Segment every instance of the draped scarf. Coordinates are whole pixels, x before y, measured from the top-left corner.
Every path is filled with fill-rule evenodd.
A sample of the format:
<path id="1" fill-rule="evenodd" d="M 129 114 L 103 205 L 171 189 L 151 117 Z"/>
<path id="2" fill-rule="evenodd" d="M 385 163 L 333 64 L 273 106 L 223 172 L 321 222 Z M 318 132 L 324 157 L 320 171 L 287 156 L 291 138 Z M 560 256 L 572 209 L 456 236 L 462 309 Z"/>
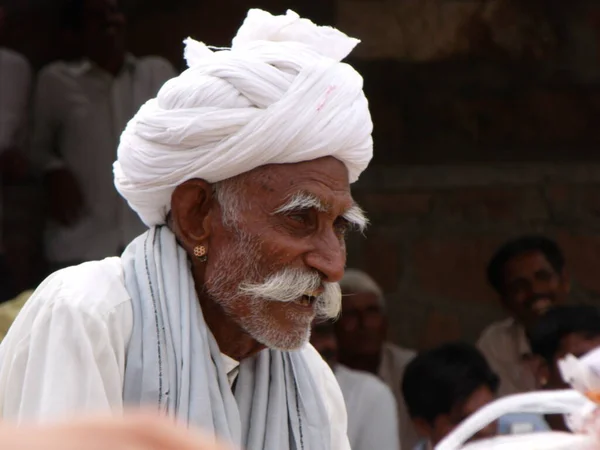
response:
<path id="1" fill-rule="evenodd" d="M 331 450 L 331 431 L 328 417 L 318 389 L 302 352 L 285 352 L 274 350 L 264 350 L 253 357 L 242 360 L 234 394 L 229 384 L 218 345 L 207 326 L 198 300 L 187 254 L 178 244 L 174 235 L 166 226 L 158 226 L 151 229 L 133 241 L 122 255 L 126 287 L 132 299 L 133 311 L 133 328 L 127 352 L 124 382 L 124 401 L 126 406 L 154 408 L 190 426 L 194 426 L 247 450 Z"/>

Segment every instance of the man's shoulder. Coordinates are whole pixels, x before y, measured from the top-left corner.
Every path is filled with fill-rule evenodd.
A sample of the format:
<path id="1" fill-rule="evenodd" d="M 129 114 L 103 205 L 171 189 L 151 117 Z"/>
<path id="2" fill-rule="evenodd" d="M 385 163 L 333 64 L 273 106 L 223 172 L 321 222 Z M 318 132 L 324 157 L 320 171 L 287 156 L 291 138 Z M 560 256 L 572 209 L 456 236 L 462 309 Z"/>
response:
<path id="1" fill-rule="evenodd" d="M 362 371 L 355 370 L 340 364 L 336 366 L 335 374 L 340 383 L 340 386 L 347 385 L 354 390 L 361 390 L 369 393 L 375 399 L 382 395 L 388 395 L 393 399 L 393 394 L 387 385 L 375 375 Z"/>
<path id="2" fill-rule="evenodd" d="M 161 76 L 167 76 L 171 77 L 176 75 L 175 70 L 173 66 L 168 60 L 164 58 L 159 56 L 150 55 L 147 56 L 135 58 L 136 69 L 142 72 L 146 72 L 159 74 Z"/>
<path id="3" fill-rule="evenodd" d="M 39 74 L 39 77 L 64 76 L 68 75 L 72 76 L 74 70 L 82 66 L 83 62 L 74 62 L 59 60 L 48 63 L 43 67 L 42 67 Z"/>
<path id="4" fill-rule="evenodd" d="M 123 269 L 120 258 L 114 257 L 98 261 L 87 262 L 79 265 L 66 268 L 52 274 L 38 287 L 27 303 L 33 306 L 53 306 L 70 309 L 76 309 L 84 313 L 102 315 L 109 313 L 116 307 L 131 301 L 125 286 Z"/>
<path id="5" fill-rule="evenodd" d="M 497 339 L 508 335 L 515 326 L 514 319 L 510 318 L 500 320 L 492 323 L 483 330 L 478 341 L 478 346 L 485 346 L 486 344 L 495 343 Z"/>
<path id="6" fill-rule="evenodd" d="M 405 365 L 409 363 L 416 355 L 416 351 L 409 349 L 401 347 L 390 342 L 386 342 L 383 347 L 384 351 L 384 356 L 392 359 L 395 365 Z"/>
<path id="7" fill-rule="evenodd" d="M 0 47 L 0 58 L 1 62 L 0 67 L 4 69 L 11 70 L 23 70 L 30 71 L 31 69 L 30 65 L 27 59 L 22 55 L 8 48 Z"/>
<path id="8" fill-rule="evenodd" d="M 53 91 L 57 89 L 64 90 L 78 90 L 80 84 L 77 78 L 78 74 L 81 73 L 84 63 L 84 61 L 74 62 L 58 60 L 45 65 L 39 72 L 37 79 L 37 86 L 45 86 L 51 88 Z"/>

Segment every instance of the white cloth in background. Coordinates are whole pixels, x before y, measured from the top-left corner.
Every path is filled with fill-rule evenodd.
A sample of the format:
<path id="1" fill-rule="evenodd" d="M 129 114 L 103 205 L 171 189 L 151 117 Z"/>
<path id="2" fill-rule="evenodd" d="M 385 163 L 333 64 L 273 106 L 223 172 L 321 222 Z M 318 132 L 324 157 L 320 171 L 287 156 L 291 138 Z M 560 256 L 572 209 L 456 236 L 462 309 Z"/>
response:
<path id="1" fill-rule="evenodd" d="M 292 163 L 332 156 L 344 162 L 348 169 L 350 181 L 354 182 L 372 158 L 372 124 L 361 76 L 350 66 L 341 62 L 359 41 L 329 27 L 320 27 L 290 11 L 284 16 L 273 16 L 261 10 L 251 10 L 233 42 L 232 48 L 213 51 L 203 44 L 190 39 L 186 40 L 186 58 L 190 68 L 164 85 L 156 98 L 147 102 L 129 123 L 122 137 L 114 170 L 116 187 L 148 226 L 163 224 L 170 207 L 171 195 L 176 186 L 189 179 L 198 178 L 214 183 L 271 163 Z"/>
<path id="2" fill-rule="evenodd" d="M 22 151 L 25 144 L 28 121 L 28 111 L 30 96 L 32 73 L 30 66 L 26 59 L 14 51 L 4 48 L 0 48 L 0 155 L 6 151 L 11 149 Z M 3 200 L 2 183 L 0 178 L 0 237 L 2 233 L 3 209 Z M 0 255 L 3 251 L 2 239 L 0 239 Z"/>
<path id="3" fill-rule="evenodd" d="M 82 190 L 86 208 L 84 216 L 74 226 L 66 228 L 54 223 L 49 223 L 46 231 L 45 246 L 48 259 L 55 263 L 91 260 L 116 255 L 118 251 L 146 229 L 115 190 L 113 182 L 112 165 L 115 159 L 120 136 L 128 121 L 145 101 L 155 96 L 164 82 L 176 75 L 171 65 L 164 59 L 155 57 L 139 58 L 128 55 L 123 70 L 115 77 L 88 61 L 74 63 L 56 62 L 43 69 L 39 76 L 34 104 L 34 129 L 30 155 L 33 162 L 42 172 L 65 166 L 74 174 Z"/>
<path id="4" fill-rule="evenodd" d="M 493 323 L 486 328 L 477 342 L 477 346 L 484 356 L 492 369 L 500 377 L 500 383 L 498 395 L 503 396 L 535 390 L 537 386 L 532 366 L 531 351 L 524 328 L 513 319 L 511 318 Z"/>
<path id="5" fill-rule="evenodd" d="M 339 364 L 335 367 L 334 372 L 343 395 L 348 416 L 348 437 L 352 450 L 370 450 L 374 449 L 391 450 L 400 450 L 396 401 L 390 389 L 379 379 L 371 374 L 354 370 Z"/>
<path id="6" fill-rule="evenodd" d="M 413 449 L 421 439 L 414 428 L 405 403 L 401 387 L 405 369 L 408 364 L 416 355 L 415 351 L 399 347 L 389 342 L 385 342 L 383 347 L 378 375 L 391 390 L 397 402 L 398 422 L 398 427 L 400 434 L 400 443 L 402 449 Z"/>
<path id="7" fill-rule="evenodd" d="M 125 284 L 121 259 L 116 257 L 71 267 L 55 273 L 44 282 L 28 300 L 0 346 L 0 415 L 2 419 L 18 422 L 50 422 L 70 417 L 74 414 L 111 412 L 119 414 L 123 411 L 123 382 L 126 353 L 132 329 L 132 305 Z M 332 429 L 332 450 L 349 450 L 346 434 L 346 411 L 341 391 L 331 370 L 312 346 L 306 345 L 302 350 L 320 392 Z M 233 367 L 226 362 L 227 371 Z"/>

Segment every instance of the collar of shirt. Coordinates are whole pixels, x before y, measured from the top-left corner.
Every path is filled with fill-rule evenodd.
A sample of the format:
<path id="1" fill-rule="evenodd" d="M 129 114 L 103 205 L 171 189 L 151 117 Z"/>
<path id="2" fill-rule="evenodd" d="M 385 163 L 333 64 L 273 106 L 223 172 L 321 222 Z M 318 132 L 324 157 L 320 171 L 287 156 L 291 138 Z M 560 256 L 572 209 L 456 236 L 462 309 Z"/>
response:
<path id="1" fill-rule="evenodd" d="M 232 386 L 239 372 L 239 362 L 225 354 L 221 353 L 222 360 L 224 368 L 227 374 L 229 385 Z"/>
<path id="2" fill-rule="evenodd" d="M 97 66 L 94 62 L 86 58 L 75 64 L 71 67 L 71 72 L 76 76 L 80 76 L 90 72 L 92 70 L 104 70 Z M 137 60 L 132 54 L 128 53 L 125 56 L 124 66 L 122 70 L 134 70 Z"/>

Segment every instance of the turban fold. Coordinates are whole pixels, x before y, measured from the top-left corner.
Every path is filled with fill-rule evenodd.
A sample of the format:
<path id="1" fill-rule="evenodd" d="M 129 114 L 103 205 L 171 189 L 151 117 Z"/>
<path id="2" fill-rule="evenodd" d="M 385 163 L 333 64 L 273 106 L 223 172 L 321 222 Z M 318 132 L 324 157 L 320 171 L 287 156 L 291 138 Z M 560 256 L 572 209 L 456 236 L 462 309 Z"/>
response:
<path id="1" fill-rule="evenodd" d="M 331 27 L 320 27 L 290 11 L 284 16 L 273 16 L 262 10 L 252 9 L 228 49 L 215 49 L 189 38 L 185 42 L 185 57 L 189 68 L 179 76 L 168 81 L 155 98 L 146 102 L 128 124 L 121 137 L 114 174 L 116 188 L 147 226 L 163 224 L 169 210 L 173 190 L 188 179 L 200 178 L 212 183 L 227 179 L 267 164 L 295 163 L 332 155 L 343 162 L 348 170 L 350 182 L 356 181 L 372 157 L 372 124 L 361 77 L 350 65 L 340 62 L 360 42 Z"/>

